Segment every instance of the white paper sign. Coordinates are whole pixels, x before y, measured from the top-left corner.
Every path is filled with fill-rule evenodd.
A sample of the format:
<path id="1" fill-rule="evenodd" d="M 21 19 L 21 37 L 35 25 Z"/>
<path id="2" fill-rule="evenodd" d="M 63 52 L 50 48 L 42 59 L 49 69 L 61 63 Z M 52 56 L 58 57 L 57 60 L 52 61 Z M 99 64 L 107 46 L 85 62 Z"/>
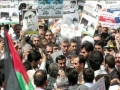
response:
<path id="1" fill-rule="evenodd" d="M 106 90 L 105 87 L 105 81 L 103 76 L 102 78 L 95 83 L 89 90 Z"/>

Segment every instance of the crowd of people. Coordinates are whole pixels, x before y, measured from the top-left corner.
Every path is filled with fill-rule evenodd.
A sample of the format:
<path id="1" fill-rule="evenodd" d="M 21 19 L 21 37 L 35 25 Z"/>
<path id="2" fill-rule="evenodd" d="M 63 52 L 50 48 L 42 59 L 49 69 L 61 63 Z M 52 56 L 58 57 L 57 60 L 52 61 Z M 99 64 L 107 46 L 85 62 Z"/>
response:
<path id="1" fill-rule="evenodd" d="M 27 35 L 26 34 L 24 30 L 22 30 L 22 23 L 19 24 L 11 25 L 11 28 L 9 28 L 8 33 L 13 41 L 14 46 L 16 49 L 19 55 L 28 75 L 31 82 L 36 90 L 89 90 L 100 78 L 104 77 L 105 79 L 105 90 L 120 90 L 120 86 L 119 88 L 120 82 L 120 29 L 115 29 L 104 27 L 103 27 L 99 24 L 97 28 L 93 37 L 87 35 L 87 33 L 82 33 L 82 37 L 75 37 L 71 39 L 67 38 L 67 35 L 66 37 L 62 37 L 58 38 L 60 32 L 60 28 L 53 33 L 52 31 L 47 28 L 46 29 L 47 25 L 41 24 L 39 24 L 39 34 Z M 0 59 L 1 57 L 0 64 L 0 88 L 4 90 L 5 84 L 4 85 L 5 80 L 4 63 L 4 37 L 1 32 L 0 41 Z M 6 30 L 5 27 L 1 26 L 1 30 Z"/>

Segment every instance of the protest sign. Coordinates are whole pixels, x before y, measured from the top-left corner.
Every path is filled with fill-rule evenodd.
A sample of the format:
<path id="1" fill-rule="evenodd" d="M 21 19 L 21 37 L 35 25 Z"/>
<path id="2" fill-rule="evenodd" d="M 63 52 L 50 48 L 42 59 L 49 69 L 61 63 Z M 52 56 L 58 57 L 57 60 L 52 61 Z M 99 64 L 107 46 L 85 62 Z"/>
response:
<path id="1" fill-rule="evenodd" d="M 28 34 L 38 34 L 38 19 L 36 10 L 23 10 L 23 28 L 21 29 L 26 30 L 24 31 Z"/>
<path id="2" fill-rule="evenodd" d="M 63 13 L 63 0 L 38 0 L 38 16 L 41 18 L 55 18 L 62 17 Z"/>
<path id="3" fill-rule="evenodd" d="M 0 6 L 0 22 L 1 26 L 3 24 L 18 24 L 19 22 L 19 13 L 18 15 L 19 11 L 18 13 L 18 7 L 13 5 L 13 3 L 12 5 L 10 1 L 6 2 L 8 1 L 1 1 Z"/>
<path id="4" fill-rule="evenodd" d="M 114 3 L 110 4 L 112 3 L 109 4 L 108 2 L 107 7 L 107 12 L 109 12 L 113 14 L 114 14 L 115 20 L 115 26 L 112 28 L 116 28 L 116 29 L 120 27 L 119 24 L 120 26 L 120 4 L 118 3 L 116 3 L 112 4 Z"/>
<path id="5" fill-rule="evenodd" d="M 99 19 L 100 22 L 103 27 L 109 27 L 113 28 L 115 25 L 115 18 L 113 14 L 108 12 L 102 12 Z"/>
<path id="6" fill-rule="evenodd" d="M 79 27 L 79 21 L 78 12 L 78 8 L 77 1 L 75 0 L 65 0 L 63 3 L 63 17 L 61 23 L 61 34 L 62 36 L 66 36 L 71 39 L 72 38 L 76 36 L 76 32 L 80 30 Z M 77 34 L 80 36 L 81 36 L 81 31 Z"/>
<path id="7" fill-rule="evenodd" d="M 90 36 L 93 36 L 98 22 L 99 18 L 101 12 L 106 11 L 106 5 L 104 1 L 99 2 L 95 1 L 86 1 L 85 6 L 84 4 L 84 9 L 83 10 L 81 19 L 80 23 L 80 27 L 82 31 L 82 33 L 86 33 Z"/>
<path id="8" fill-rule="evenodd" d="M 86 2 L 78 2 L 78 9 L 79 21 L 81 19 L 82 13 L 85 3 Z"/>
<path id="9" fill-rule="evenodd" d="M 98 80 L 92 87 L 91 86 L 89 90 L 106 90 L 105 87 L 105 80 L 103 76 L 100 80 Z"/>

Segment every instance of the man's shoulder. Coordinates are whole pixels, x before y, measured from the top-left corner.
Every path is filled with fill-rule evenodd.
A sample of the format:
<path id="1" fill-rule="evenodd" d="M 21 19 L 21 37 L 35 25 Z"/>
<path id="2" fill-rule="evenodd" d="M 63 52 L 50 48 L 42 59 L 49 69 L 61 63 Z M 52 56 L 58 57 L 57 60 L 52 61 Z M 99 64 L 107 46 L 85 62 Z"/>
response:
<path id="1" fill-rule="evenodd" d="M 79 86 L 77 90 L 89 90 L 89 87 L 83 84 Z"/>
<path id="2" fill-rule="evenodd" d="M 62 53 L 61 49 L 60 51 L 55 52 L 52 54 L 50 55 L 52 56 L 56 56 L 57 58 L 57 56 L 62 54 Z"/>

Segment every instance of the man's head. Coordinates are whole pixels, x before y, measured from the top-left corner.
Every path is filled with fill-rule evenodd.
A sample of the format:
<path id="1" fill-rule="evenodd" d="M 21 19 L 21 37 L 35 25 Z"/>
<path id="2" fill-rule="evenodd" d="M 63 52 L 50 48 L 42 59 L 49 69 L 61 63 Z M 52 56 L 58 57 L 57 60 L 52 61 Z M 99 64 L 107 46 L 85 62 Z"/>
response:
<path id="1" fill-rule="evenodd" d="M 70 41 L 70 45 L 69 49 L 71 52 L 76 53 L 77 51 L 77 41 L 75 39 L 71 39 Z"/>
<path id="2" fill-rule="evenodd" d="M 52 45 L 53 47 L 53 53 L 58 51 L 58 43 L 57 45 L 56 43 Z"/>
<path id="3" fill-rule="evenodd" d="M 40 36 L 38 35 L 34 35 L 32 37 L 33 43 L 36 47 L 37 46 L 40 44 Z"/>
<path id="4" fill-rule="evenodd" d="M 47 30 L 45 33 L 45 38 L 49 41 L 47 42 L 52 42 L 53 36 L 53 34 L 51 30 Z"/>
<path id="5" fill-rule="evenodd" d="M 27 59 L 27 55 L 29 54 L 32 49 L 32 46 L 30 44 L 26 44 L 22 46 L 22 48 L 23 58 Z"/>
<path id="6" fill-rule="evenodd" d="M 70 2 L 72 6 L 75 6 L 76 5 L 76 1 L 72 1 Z"/>
<path id="7" fill-rule="evenodd" d="M 40 28 L 39 31 L 39 35 L 40 33 L 41 38 L 45 38 L 45 33 L 44 29 Z"/>
<path id="8" fill-rule="evenodd" d="M 56 62 L 60 68 L 61 69 L 65 70 L 66 68 L 66 57 L 63 55 L 58 55 L 60 56 L 56 57 Z"/>
<path id="9" fill-rule="evenodd" d="M 78 74 L 82 72 L 80 71 L 83 71 L 85 65 L 85 61 L 86 61 L 83 55 L 78 55 L 80 56 L 73 57 L 73 67 L 77 70 Z"/>
<path id="10" fill-rule="evenodd" d="M 20 54 L 22 51 L 22 44 L 20 43 L 18 43 L 17 50 Z"/>
<path id="11" fill-rule="evenodd" d="M 53 53 L 53 49 L 52 45 L 46 45 L 47 58 L 48 59 L 50 59 L 51 54 Z"/>
<path id="12" fill-rule="evenodd" d="M 20 35 L 21 28 L 20 24 L 16 24 L 14 27 L 14 29 L 13 29 L 17 37 L 21 36 Z"/>
<path id="13" fill-rule="evenodd" d="M 57 89 L 55 90 L 68 90 L 68 78 L 65 76 L 61 76 L 57 77 L 56 81 Z"/>
<path id="14" fill-rule="evenodd" d="M 115 55 L 115 52 L 116 48 L 113 43 L 108 44 L 105 48 L 106 50 L 106 54 Z"/>
<path id="15" fill-rule="evenodd" d="M 120 52 L 116 53 L 115 54 L 115 62 L 118 69 L 120 69 Z"/>
<path id="16" fill-rule="evenodd" d="M 78 79 L 78 74 L 76 70 L 77 69 L 72 68 L 68 68 L 66 71 L 66 76 L 68 77 L 69 85 L 73 85 L 77 83 Z"/>
<path id="17" fill-rule="evenodd" d="M 81 45 L 81 50 L 80 54 L 82 55 L 87 59 L 90 54 L 93 50 L 94 49 L 92 43 L 91 43 L 87 41 Z"/>
<path id="18" fill-rule="evenodd" d="M 93 69 L 89 68 L 85 68 L 83 71 L 83 77 L 85 82 L 88 83 L 92 83 L 94 79 L 94 73 Z"/>
<path id="19" fill-rule="evenodd" d="M 41 42 L 40 43 L 44 46 L 45 46 L 49 43 L 48 42 L 46 38 L 41 38 Z"/>
<path id="20" fill-rule="evenodd" d="M 54 63 L 52 63 L 49 65 L 48 72 L 51 77 L 57 78 L 58 73 L 59 69 L 59 68 L 58 64 Z"/>
<path id="21" fill-rule="evenodd" d="M 95 72 L 95 70 L 99 70 L 100 68 L 101 63 L 102 65 L 103 60 L 103 56 L 101 52 L 94 50 L 89 56 L 87 60 L 88 62 L 88 66 L 94 70 Z"/>
<path id="22" fill-rule="evenodd" d="M 94 48 L 94 49 L 100 51 L 103 55 L 104 53 L 104 42 L 101 40 L 97 40 L 99 41 L 96 41 Z"/>
<path id="23" fill-rule="evenodd" d="M 102 27 L 102 33 L 108 33 L 108 29 L 109 31 L 108 27 Z"/>
<path id="24" fill-rule="evenodd" d="M 118 30 L 114 29 L 110 29 L 110 33 L 113 37 L 114 36 L 116 35 L 116 31 Z"/>
<path id="25" fill-rule="evenodd" d="M 68 54 L 69 46 L 69 39 L 67 38 L 63 38 L 60 43 L 60 47 L 61 49 L 63 54 L 66 55 Z"/>
<path id="26" fill-rule="evenodd" d="M 101 36 L 99 34 L 95 34 L 93 37 L 94 41 L 96 41 L 101 40 Z"/>
<path id="27" fill-rule="evenodd" d="M 40 87 L 44 89 L 45 89 L 45 88 L 47 85 L 47 75 L 46 71 L 42 70 L 37 70 L 34 75 L 33 77 L 34 79 L 34 85 L 35 83 L 36 87 Z"/>
<path id="28" fill-rule="evenodd" d="M 36 12 L 34 11 L 26 11 L 24 14 L 24 20 L 25 20 L 27 24 L 28 30 L 37 30 L 38 28 L 37 22 L 38 22 L 36 15 Z"/>
<path id="29" fill-rule="evenodd" d="M 106 70 L 110 69 L 114 69 L 115 67 L 115 59 L 113 55 L 106 55 L 105 58 L 105 64 Z"/>
<path id="30" fill-rule="evenodd" d="M 31 63 L 32 67 L 36 69 L 37 67 L 38 69 L 39 60 L 41 59 L 41 55 L 38 51 L 34 50 L 31 50 L 29 54 L 28 53 L 27 61 L 29 61 Z"/>
<path id="31" fill-rule="evenodd" d="M 120 45 L 120 32 L 115 35 L 116 39 Z"/>

